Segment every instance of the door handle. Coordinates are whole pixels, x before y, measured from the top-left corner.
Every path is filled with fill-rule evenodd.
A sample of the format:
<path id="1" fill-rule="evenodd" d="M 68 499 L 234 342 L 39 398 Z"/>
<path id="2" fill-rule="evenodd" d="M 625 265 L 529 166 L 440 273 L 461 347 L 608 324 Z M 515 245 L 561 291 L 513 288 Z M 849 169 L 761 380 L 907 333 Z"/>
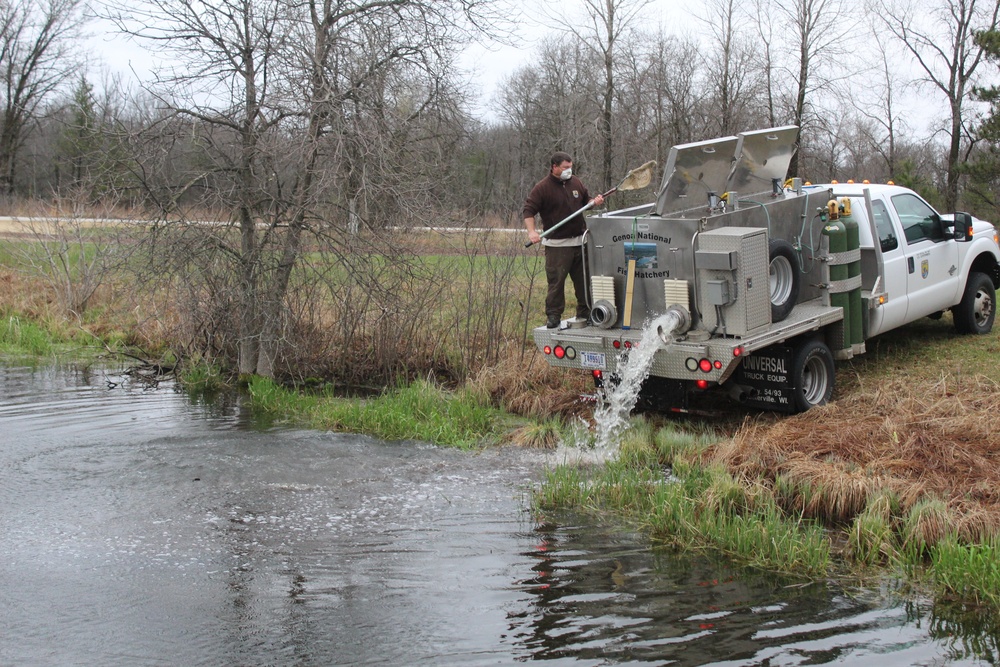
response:
<path id="1" fill-rule="evenodd" d="M 915 270 L 915 266 L 913 257 L 907 257 L 908 272 L 912 274 Z"/>

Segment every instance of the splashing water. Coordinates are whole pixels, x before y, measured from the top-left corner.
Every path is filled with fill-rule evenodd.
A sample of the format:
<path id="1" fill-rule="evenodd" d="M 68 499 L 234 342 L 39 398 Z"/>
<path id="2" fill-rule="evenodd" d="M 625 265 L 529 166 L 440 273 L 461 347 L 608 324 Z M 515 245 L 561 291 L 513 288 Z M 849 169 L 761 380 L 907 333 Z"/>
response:
<path id="1" fill-rule="evenodd" d="M 657 332 L 661 330 L 669 332 L 673 331 L 680 325 L 680 316 L 674 312 L 668 312 L 645 324 L 643 335 L 639 343 L 631 348 L 620 353 L 617 366 L 620 382 L 607 393 L 604 402 L 598 404 L 594 414 L 595 426 L 592 432 L 582 422 L 559 448 L 564 459 L 570 458 L 570 451 L 577 450 L 571 457 L 578 460 L 585 459 L 606 460 L 616 452 L 622 436 L 629 426 L 628 418 L 636 403 L 640 389 L 651 369 L 655 353 L 666 346 Z M 591 450 L 591 456 L 582 456 L 581 449 Z"/>

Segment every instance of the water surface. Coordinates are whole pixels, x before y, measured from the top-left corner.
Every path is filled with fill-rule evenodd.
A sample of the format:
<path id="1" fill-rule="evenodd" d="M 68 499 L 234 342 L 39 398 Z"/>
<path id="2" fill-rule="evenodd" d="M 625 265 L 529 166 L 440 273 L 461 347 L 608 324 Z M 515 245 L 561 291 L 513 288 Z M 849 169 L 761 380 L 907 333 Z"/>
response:
<path id="1" fill-rule="evenodd" d="M 114 373 L 67 368 L 6 366 L 0 374 L 0 665 L 492 665 L 540 660 L 556 664 L 732 664 L 787 665 L 833 663 L 888 665 L 986 663 L 994 660 L 996 640 L 980 615 L 883 590 L 844 590 L 832 584 L 783 581 L 653 549 L 643 537 L 572 515 L 532 516 L 527 491 L 550 462 L 540 453 L 505 448 L 470 454 L 413 442 L 386 443 L 361 436 L 267 427 L 231 397 L 208 403 L 164 386 L 148 389 Z"/>

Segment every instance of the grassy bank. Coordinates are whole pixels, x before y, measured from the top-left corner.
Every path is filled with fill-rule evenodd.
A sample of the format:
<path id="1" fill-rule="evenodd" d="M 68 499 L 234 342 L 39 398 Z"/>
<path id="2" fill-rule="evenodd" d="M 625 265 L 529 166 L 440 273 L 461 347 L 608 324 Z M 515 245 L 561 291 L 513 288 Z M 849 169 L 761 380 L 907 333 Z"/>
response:
<path id="1" fill-rule="evenodd" d="M 522 423 L 510 415 L 490 406 L 485 398 L 470 389 L 447 391 L 426 382 L 419 382 L 387 392 L 381 396 L 363 399 L 351 399 L 321 394 L 308 394 L 284 388 L 265 378 L 255 378 L 247 385 L 253 408 L 311 428 L 360 433 L 387 440 L 412 439 L 465 449 L 474 449 L 500 443 Z"/>
<path id="2" fill-rule="evenodd" d="M 655 542 L 682 551 L 705 551 L 726 556 L 737 563 L 808 580 L 842 577 L 895 576 L 920 585 L 948 599 L 987 606 L 992 613 L 1000 613 L 1000 562 L 997 558 L 997 534 L 972 540 L 961 535 L 958 519 L 945 501 L 928 494 L 907 503 L 886 486 L 875 487 L 863 497 L 844 494 L 843 481 L 805 486 L 784 475 L 743 475 L 731 473 L 720 454 L 716 435 L 692 435 L 688 427 L 670 424 L 655 426 L 644 420 L 634 420 L 617 459 L 601 465 L 562 465 L 548 472 L 534 499 L 538 511 L 583 510 L 645 531 Z"/>

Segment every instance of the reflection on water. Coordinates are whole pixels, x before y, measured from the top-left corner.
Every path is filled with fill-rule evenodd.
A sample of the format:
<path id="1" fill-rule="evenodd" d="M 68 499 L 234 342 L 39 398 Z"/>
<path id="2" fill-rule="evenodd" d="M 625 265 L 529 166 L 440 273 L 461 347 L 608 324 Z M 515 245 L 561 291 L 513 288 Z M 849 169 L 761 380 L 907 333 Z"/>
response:
<path id="1" fill-rule="evenodd" d="M 510 615 L 512 636 L 529 649 L 533 659 L 582 659 L 590 664 L 753 665 L 821 664 L 828 663 L 909 665 L 994 661 L 996 656 L 996 622 L 979 613 L 973 625 L 940 615 L 943 610 L 888 589 L 848 591 L 822 582 L 804 583 L 732 569 L 706 558 L 689 558 L 649 549 L 642 537 L 602 529 L 591 522 L 540 525 L 536 528 L 537 542 L 527 554 L 535 559 L 534 576 L 520 583 L 536 597 L 533 605 Z"/>
<path id="2" fill-rule="evenodd" d="M 973 611 L 904 598 L 890 590 L 846 591 L 820 581 L 809 585 L 757 576 L 701 558 L 681 558 L 651 548 L 645 539 L 572 516 L 531 517 L 525 492 L 547 463 L 541 453 L 507 450 L 470 454 L 413 443 L 386 443 L 358 436 L 274 428 L 257 421 L 233 395 L 206 401 L 170 389 L 138 387 L 119 374 L 75 369 L 0 367 L 0 625 L 0 664 L 474 665 L 541 660 L 564 664 L 816 664 L 825 662 L 919 664 L 992 662 L 997 654 L 994 622 Z"/>

